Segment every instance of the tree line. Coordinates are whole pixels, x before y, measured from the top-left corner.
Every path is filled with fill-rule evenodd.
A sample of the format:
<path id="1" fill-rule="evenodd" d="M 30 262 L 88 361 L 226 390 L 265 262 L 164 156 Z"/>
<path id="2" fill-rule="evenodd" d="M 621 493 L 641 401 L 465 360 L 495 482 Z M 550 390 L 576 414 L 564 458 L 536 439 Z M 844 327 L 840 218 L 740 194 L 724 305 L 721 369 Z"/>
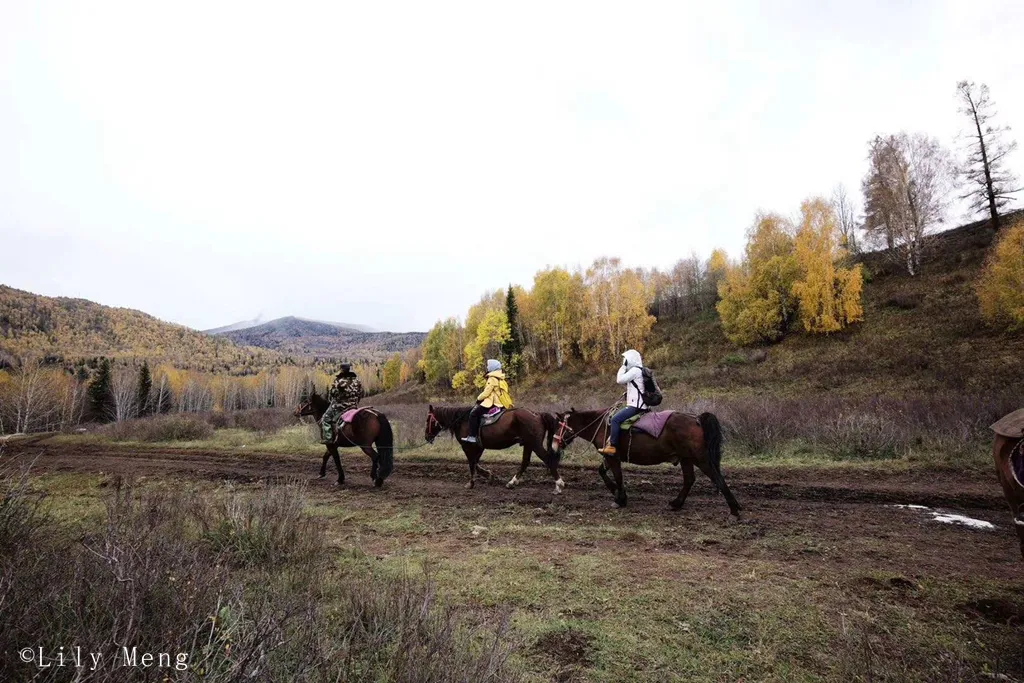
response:
<path id="1" fill-rule="evenodd" d="M 775 213 L 759 212 L 752 223 L 742 258 L 732 261 L 719 249 L 703 260 L 693 254 L 667 270 L 627 268 L 616 258 L 599 258 L 587 270 L 550 267 L 536 274 L 531 288 L 512 286 L 487 293 L 462 319 L 450 318 L 438 322 L 430 331 L 413 364 L 396 356 L 392 359 L 388 387 L 406 377 L 457 389 L 482 385 L 485 357 L 501 357 L 511 373 L 615 360 L 624 348 L 643 349 L 655 319 L 717 314 L 727 337 L 738 345 L 775 342 L 794 329 L 810 334 L 831 334 L 863 319 L 863 273 L 856 256 L 869 249 L 883 252 L 891 262 L 913 277 L 920 273 L 928 236 L 943 224 L 957 187 L 973 212 L 987 211 L 992 228 L 1000 228 L 1000 213 L 1019 188 L 1004 161 L 1017 144 L 1004 138 L 1009 129 L 994 124 L 994 107 L 987 86 L 964 81 L 957 84 L 956 95 L 968 123 L 960 163 L 934 136 L 903 132 L 876 136 L 868 142 L 868 168 L 861 186 L 864 208 L 840 185 L 829 198 L 811 197 L 802 203 L 797 220 Z M 982 312 L 992 323 L 1024 326 L 1024 255 L 1018 238 L 1006 236 L 996 249 L 978 286 Z"/>

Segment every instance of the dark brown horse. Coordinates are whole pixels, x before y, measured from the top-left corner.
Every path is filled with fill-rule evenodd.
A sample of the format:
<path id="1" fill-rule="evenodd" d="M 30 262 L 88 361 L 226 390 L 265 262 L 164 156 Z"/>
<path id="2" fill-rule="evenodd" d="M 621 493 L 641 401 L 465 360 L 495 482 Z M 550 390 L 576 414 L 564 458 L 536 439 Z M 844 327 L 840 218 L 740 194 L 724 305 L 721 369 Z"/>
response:
<path id="1" fill-rule="evenodd" d="M 473 444 L 460 441 L 469 433 L 469 414 L 472 407 L 450 407 L 429 405 L 424 438 L 430 443 L 443 431 L 447 430 L 457 439 L 467 458 L 470 472 L 470 479 L 465 488 L 473 488 L 477 472 L 489 479 L 494 475 L 478 464 L 484 449 L 501 450 L 520 444 L 524 447 L 520 470 L 506 485 L 511 489 L 524 478 L 532 453 L 536 453 L 549 469 L 555 480 L 555 493 L 560 494 L 565 485 L 558 472 L 558 455 L 551 451 L 551 439 L 556 422 L 553 414 L 538 414 L 526 409 L 518 408 L 507 410 L 495 423 L 481 428 L 478 443 Z M 545 434 L 549 442 L 544 446 Z"/>
<path id="2" fill-rule="evenodd" d="M 1024 558 L 1024 461 L 1024 439 L 1020 435 L 1024 421 L 1024 409 L 1006 416 L 992 427 L 997 432 L 993 444 L 993 454 L 997 475 L 1010 508 L 1017 535 L 1019 539 L 1022 558 Z"/>
<path id="3" fill-rule="evenodd" d="M 676 412 L 669 418 L 659 438 L 631 430 L 622 432 L 618 451 L 627 462 L 639 465 L 654 465 L 664 463 L 680 464 L 684 478 L 683 488 L 670 504 L 673 510 L 681 509 L 695 480 L 694 465 L 708 476 L 725 498 L 733 515 L 739 517 L 740 506 L 727 486 L 720 469 L 722 436 L 719 422 L 713 414 L 706 412 L 696 416 Z M 598 449 L 604 446 L 609 431 L 608 418 L 610 411 L 577 411 L 572 409 L 557 416 L 558 423 L 553 445 L 559 451 L 578 437 L 590 442 Z M 605 457 L 599 469 L 600 476 L 615 498 L 615 507 L 626 506 L 627 500 L 619 456 Z M 607 475 L 610 469 L 614 481 Z"/>
<path id="4" fill-rule="evenodd" d="M 366 409 L 356 413 L 353 423 L 347 423 L 338 431 L 334 442 L 326 446 L 319 477 L 325 478 L 328 459 L 332 457 L 338 472 L 338 486 L 345 484 L 345 478 L 339 454 L 338 448 L 358 447 L 372 460 L 371 477 L 375 487 L 380 487 L 393 470 L 393 433 L 390 423 L 385 415 L 372 409 Z M 298 417 L 312 415 L 319 423 L 330 404 L 329 400 L 318 394 L 314 388 L 308 400 L 299 405 L 293 413 Z"/>

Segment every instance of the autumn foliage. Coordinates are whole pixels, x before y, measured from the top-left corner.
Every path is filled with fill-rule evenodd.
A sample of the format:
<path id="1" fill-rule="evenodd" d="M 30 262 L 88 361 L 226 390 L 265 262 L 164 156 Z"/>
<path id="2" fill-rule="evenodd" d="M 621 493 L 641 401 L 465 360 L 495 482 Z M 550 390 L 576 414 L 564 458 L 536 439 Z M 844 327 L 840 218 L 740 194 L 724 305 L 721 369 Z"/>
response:
<path id="1" fill-rule="evenodd" d="M 983 318 L 991 325 L 1008 328 L 1012 331 L 1024 330 L 1024 222 L 1019 222 L 1013 227 L 1006 229 L 993 250 L 987 262 L 977 285 L 977 294 Z"/>
<path id="2" fill-rule="evenodd" d="M 796 227 L 778 214 L 760 214 L 750 232 L 743 262 L 729 269 L 719 287 L 720 301 L 717 307 L 725 334 L 733 342 L 742 345 L 779 340 L 797 320 L 808 333 L 832 333 L 864 318 L 861 300 L 862 276 L 859 264 L 849 269 L 838 265 L 846 255 L 841 248 L 835 213 L 829 202 L 821 198 L 811 198 L 801 205 L 801 223 Z"/>

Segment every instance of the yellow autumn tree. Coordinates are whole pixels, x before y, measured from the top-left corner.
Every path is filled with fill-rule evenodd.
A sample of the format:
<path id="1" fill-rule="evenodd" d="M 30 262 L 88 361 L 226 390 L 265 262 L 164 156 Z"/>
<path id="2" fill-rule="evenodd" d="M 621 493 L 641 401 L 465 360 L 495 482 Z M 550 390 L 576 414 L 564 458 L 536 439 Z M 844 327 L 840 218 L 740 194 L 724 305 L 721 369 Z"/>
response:
<path id="1" fill-rule="evenodd" d="M 462 357 L 466 334 L 464 327 L 453 317 L 440 321 L 429 331 L 422 348 L 422 357 L 416 364 L 422 373 L 425 381 L 432 384 L 450 385 L 454 377 L 462 368 Z"/>
<path id="2" fill-rule="evenodd" d="M 453 389 L 466 389 L 472 386 L 481 387 L 485 384 L 484 374 L 486 358 L 499 358 L 501 345 L 509 339 L 510 333 L 506 312 L 503 308 L 487 310 L 475 324 L 475 336 L 465 347 L 463 356 L 464 368 L 454 375 L 452 382 Z"/>
<path id="3" fill-rule="evenodd" d="M 797 301 L 791 290 L 801 271 L 796 256 L 791 224 L 777 214 L 759 214 L 749 233 L 744 259 L 738 266 L 729 268 L 719 287 L 720 302 L 716 305 L 726 337 L 739 346 L 778 340 L 785 333 L 797 309 Z"/>
<path id="4" fill-rule="evenodd" d="M 792 292 L 798 301 L 800 318 L 805 331 L 812 333 L 829 333 L 841 330 L 849 324 L 863 319 L 863 309 L 861 303 L 861 268 L 859 264 L 852 268 L 837 267 L 835 263 L 845 255 L 840 247 L 836 215 L 830 203 L 821 197 L 804 200 L 801 206 L 801 222 L 795 238 L 795 253 L 801 276 L 792 286 Z"/>
<path id="5" fill-rule="evenodd" d="M 578 273 L 572 273 L 562 268 L 549 268 L 535 274 L 533 287 L 528 297 L 520 302 L 520 312 L 524 326 L 528 331 L 534 357 L 544 367 L 561 367 L 572 354 L 573 346 L 579 341 L 584 315 L 584 285 L 582 276 Z"/>
<path id="6" fill-rule="evenodd" d="M 394 353 L 384 365 L 382 371 L 382 385 L 384 390 L 387 391 L 394 389 L 401 383 L 401 373 L 403 362 L 400 354 Z"/>
<path id="7" fill-rule="evenodd" d="M 584 275 L 585 293 L 585 313 L 581 333 L 580 347 L 586 360 L 617 359 L 624 350 L 634 348 L 642 351 L 656 318 L 648 313 L 648 305 L 653 295 L 652 286 L 638 270 L 622 269 L 619 258 L 600 258 L 589 268 Z"/>
<path id="8" fill-rule="evenodd" d="M 1012 331 L 1024 330 L 1024 222 L 1019 222 L 1011 228 L 1004 228 L 1004 233 L 989 256 L 976 288 L 982 316 L 990 325 L 1007 328 Z"/>

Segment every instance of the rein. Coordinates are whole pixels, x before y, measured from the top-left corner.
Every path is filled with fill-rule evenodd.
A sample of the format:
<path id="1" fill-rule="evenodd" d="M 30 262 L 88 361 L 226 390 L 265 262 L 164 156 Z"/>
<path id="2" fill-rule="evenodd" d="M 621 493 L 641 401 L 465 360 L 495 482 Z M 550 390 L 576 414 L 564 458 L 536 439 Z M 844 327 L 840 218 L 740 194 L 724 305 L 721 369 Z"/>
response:
<path id="1" fill-rule="evenodd" d="M 577 438 L 585 431 L 595 424 L 605 419 L 615 407 L 614 404 L 599 415 L 599 416 L 585 426 L 578 430 L 575 430 L 568 426 L 568 415 L 559 423 L 559 432 L 555 435 L 554 440 L 561 446 L 564 442 L 564 434 L 567 430 L 571 439 Z M 595 431 L 595 439 L 598 433 Z"/>

